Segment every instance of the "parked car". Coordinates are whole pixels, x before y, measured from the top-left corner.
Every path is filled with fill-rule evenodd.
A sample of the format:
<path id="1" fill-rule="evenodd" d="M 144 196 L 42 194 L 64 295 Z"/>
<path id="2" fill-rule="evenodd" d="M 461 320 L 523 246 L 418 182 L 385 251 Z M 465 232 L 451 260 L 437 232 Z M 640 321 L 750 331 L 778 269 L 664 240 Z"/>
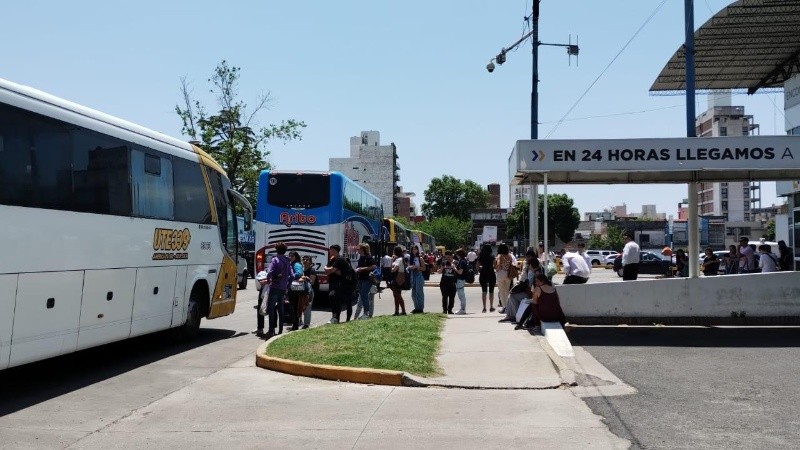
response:
<path id="1" fill-rule="evenodd" d="M 607 256 L 617 255 L 618 253 L 617 251 L 609 250 L 586 250 L 585 254 L 586 253 L 589 258 L 590 262 L 593 266 L 597 266 L 605 264 Z"/>
<path id="2" fill-rule="evenodd" d="M 621 255 L 617 253 L 618 254 L 612 254 L 605 257 L 604 264 L 607 268 L 612 268 L 616 259 L 616 258 Z"/>
<path id="3" fill-rule="evenodd" d="M 668 275 L 671 271 L 671 265 L 670 261 L 664 259 L 659 255 L 649 252 L 640 252 L 639 256 L 640 258 L 638 274 L 645 274 Z M 614 270 L 620 278 L 623 276 L 622 259 L 622 255 L 618 254 L 614 261 Z"/>

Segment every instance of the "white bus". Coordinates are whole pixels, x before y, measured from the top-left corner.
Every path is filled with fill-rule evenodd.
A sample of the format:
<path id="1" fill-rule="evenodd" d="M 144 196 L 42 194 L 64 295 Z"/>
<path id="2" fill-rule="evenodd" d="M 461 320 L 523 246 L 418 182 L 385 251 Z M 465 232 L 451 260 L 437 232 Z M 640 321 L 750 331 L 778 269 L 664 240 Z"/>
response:
<path id="1" fill-rule="evenodd" d="M 198 147 L 39 91 L 0 79 L 0 370 L 78 350 L 170 328 L 189 338 L 198 332 L 201 317 L 214 318 L 231 314 L 235 307 L 237 283 L 236 255 L 237 237 L 236 204 L 245 211 L 247 227 L 253 218 L 249 202 L 230 188 L 230 182 L 221 167 Z"/>

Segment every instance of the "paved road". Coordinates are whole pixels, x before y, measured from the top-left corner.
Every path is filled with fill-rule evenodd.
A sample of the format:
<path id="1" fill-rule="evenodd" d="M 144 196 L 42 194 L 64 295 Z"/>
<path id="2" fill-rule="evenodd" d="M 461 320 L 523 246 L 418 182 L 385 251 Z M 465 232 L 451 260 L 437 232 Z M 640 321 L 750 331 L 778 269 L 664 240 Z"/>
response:
<path id="1" fill-rule="evenodd" d="M 585 398 L 586 402 L 596 414 L 602 415 L 614 433 L 632 442 L 635 448 L 797 448 L 800 436 L 800 328 L 689 328 L 667 327 L 578 327 L 569 335 L 573 345 L 582 347 L 624 382 L 639 391 L 632 395 Z"/>
<path id="2" fill-rule="evenodd" d="M 261 340 L 248 332 L 254 327 L 255 290 L 245 290 L 232 316 L 203 322 L 201 338 L 189 344 L 174 345 L 161 334 L 140 338 L 0 372 L 0 448 L 266 448 L 284 447 L 317 448 L 517 448 L 535 446 L 558 448 L 627 448 L 628 442 L 611 434 L 598 416 L 568 390 L 482 390 L 399 388 L 357 385 L 302 378 L 258 369 L 254 365 L 254 352 Z M 389 313 L 394 308 L 388 292 L 375 302 L 378 315 Z M 476 311 L 481 298 L 478 288 L 468 288 L 469 310 Z M 435 310 L 439 300 L 437 288 L 425 288 L 429 310 Z M 330 313 L 314 312 L 314 322 L 327 322 Z M 406 293 L 407 306 L 410 311 L 410 295 Z"/>

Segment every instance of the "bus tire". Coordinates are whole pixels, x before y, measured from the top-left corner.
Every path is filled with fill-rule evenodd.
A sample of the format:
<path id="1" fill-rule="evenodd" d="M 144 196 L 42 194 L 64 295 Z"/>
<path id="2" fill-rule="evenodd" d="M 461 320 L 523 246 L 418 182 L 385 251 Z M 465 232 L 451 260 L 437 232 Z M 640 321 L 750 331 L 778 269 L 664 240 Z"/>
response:
<path id="1" fill-rule="evenodd" d="M 194 289 L 191 294 L 187 307 L 187 315 L 186 322 L 181 326 L 173 330 L 175 338 L 180 341 L 186 341 L 195 338 L 199 333 L 200 325 L 203 313 L 202 310 L 202 301 L 199 289 Z"/>
<path id="2" fill-rule="evenodd" d="M 238 284 L 238 289 L 241 290 L 245 290 L 247 287 L 248 282 L 248 278 L 249 276 L 247 270 L 243 271 L 243 272 Z"/>

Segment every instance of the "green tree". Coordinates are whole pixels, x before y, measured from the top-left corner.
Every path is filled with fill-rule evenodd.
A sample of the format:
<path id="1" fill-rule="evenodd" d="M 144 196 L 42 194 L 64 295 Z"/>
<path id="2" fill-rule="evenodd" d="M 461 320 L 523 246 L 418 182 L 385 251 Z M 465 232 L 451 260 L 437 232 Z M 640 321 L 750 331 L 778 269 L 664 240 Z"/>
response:
<path id="1" fill-rule="evenodd" d="M 528 233 L 527 227 L 530 225 L 529 214 L 529 201 L 526 199 L 518 200 L 511 212 L 507 215 L 506 222 L 506 236 L 517 237 L 525 237 Z"/>
<path id="2" fill-rule="evenodd" d="M 467 244 L 467 240 L 469 233 L 472 228 L 472 222 L 468 220 L 462 220 L 452 216 L 443 216 L 431 220 L 427 220 L 418 224 L 417 227 L 421 230 L 432 235 L 436 240 L 437 245 L 442 245 L 451 250 L 461 247 Z"/>
<path id="3" fill-rule="evenodd" d="M 469 219 L 469 211 L 478 208 L 485 208 L 488 204 L 489 192 L 478 184 L 470 180 L 462 181 L 450 175 L 444 175 L 440 178 L 433 178 L 424 193 L 426 201 L 421 207 L 423 214 L 429 220 L 446 216 L 452 216 L 463 221 Z"/>
<path id="4" fill-rule="evenodd" d="M 556 236 L 565 243 L 573 239 L 575 231 L 580 223 L 579 211 L 573 205 L 573 200 L 565 194 L 548 194 L 548 232 L 552 234 L 550 244 L 554 244 L 552 237 Z M 526 231 L 525 227 L 529 226 L 529 203 L 527 199 L 521 199 L 515 205 L 512 211 L 506 218 L 506 236 L 526 236 Z M 544 233 L 544 195 L 539 195 L 538 203 L 539 215 L 539 232 Z"/>
<path id="5" fill-rule="evenodd" d="M 774 219 L 769 219 L 766 226 L 766 237 L 765 235 L 766 240 L 773 241 L 775 240 L 775 230 L 776 224 Z"/>
<path id="6" fill-rule="evenodd" d="M 586 244 L 589 249 L 602 249 L 613 250 L 621 252 L 624 246 L 624 242 L 622 236 L 624 231 L 620 228 L 615 226 L 609 226 L 607 229 L 607 233 L 605 239 L 600 235 L 592 235 Z"/>
<path id="7" fill-rule="evenodd" d="M 234 189 L 243 194 L 255 206 L 257 182 L 260 170 L 272 168 L 266 157 L 271 153 L 264 148 L 273 140 L 289 141 L 302 139 L 301 130 L 306 126 L 304 122 L 290 119 L 258 128 L 256 116 L 269 107 L 271 100 L 269 92 L 258 97 L 253 108 L 248 109 L 247 105 L 238 97 L 238 86 L 241 68 L 229 66 L 224 59 L 216 67 L 212 76 L 208 81 L 211 85 L 210 93 L 215 94 L 219 111 L 215 114 L 208 114 L 206 108 L 198 101 L 192 98 L 186 78 L 181 78 L 181 92 L 183 99 L 183 107 L 176 105 L 175 110 L 182 121 L 182 133 L 199 142 L 199 146 L 216 160 L 226 172 Z"/>

